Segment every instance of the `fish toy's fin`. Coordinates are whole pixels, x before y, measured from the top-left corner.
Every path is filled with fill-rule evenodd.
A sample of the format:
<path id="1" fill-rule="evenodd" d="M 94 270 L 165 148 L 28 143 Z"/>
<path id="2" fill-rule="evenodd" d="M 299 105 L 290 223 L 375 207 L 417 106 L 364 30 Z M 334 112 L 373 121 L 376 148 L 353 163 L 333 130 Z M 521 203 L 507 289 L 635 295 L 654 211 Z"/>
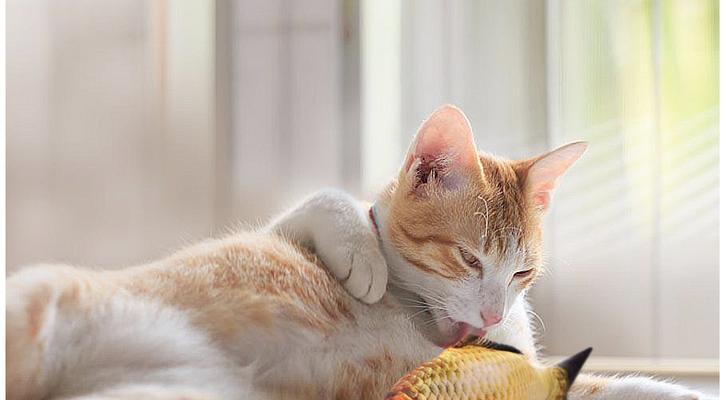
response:
<path id="1" fill-rule="evenodd" d="M 495 350 L 500 351 L 504 351 L 513 353 L 522 354 L 522 352 L 516 348 L 512 346 L 492 341 L 486 341 L 481 344 L 481 346 L 489 348 Z"/>
<path id="2" fill-rule="evenodd" d="M 505 344 L 492 341 L 487 339 L 481 338 L 474 336 L 470 336 L 455 347 L 473 346 L 484 347 L 492 350 L 509 352 L 519 354 L 523 354 L 520 350 L 512 346 Z"/>
<path id="3" fill-rule="evenodd" d="M 571 357 L 566 359 L 557 365 L 560 368 L 566 372 L 567 389 L 569 389 L 572 384 L 580 371 L 585 362 L 588 358 L 593 348 L 590 347 L 576 354 Z"/>

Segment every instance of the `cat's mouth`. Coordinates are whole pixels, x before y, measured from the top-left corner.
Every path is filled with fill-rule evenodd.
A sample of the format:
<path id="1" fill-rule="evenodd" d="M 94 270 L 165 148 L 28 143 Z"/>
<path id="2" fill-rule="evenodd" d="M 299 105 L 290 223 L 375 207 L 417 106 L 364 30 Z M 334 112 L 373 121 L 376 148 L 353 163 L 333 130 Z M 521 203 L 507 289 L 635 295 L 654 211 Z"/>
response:
<path id="1" fill-rule="evenodd" d="M 439 347 L 446 348 L 454 346 L 455 347 L 461 345 L 464 341 L 473 337 L 477 339 L 481 339 L 485 337 L 487 333 L 486 331 L 480 328 L 476 328 L 465 322 L 455 321 L 453 319 L 446 317 L 449 326 L 444 328 L 449 333 L 444 335 L 444 340 L 439 343 L 435 342 Z"/>
<path id="2" fill-rule="evenodd" d="M 424 304 L 425 310 L 425 314 L 423 323 L 419 324 L 422 328 L 423 333 L 426 334 L 433 343 L 442 348 L 446 348 L 459 345 L 471 337 L 480 338 L 484 338 L 488 332 L 480 328 L 476 328 L 465 322 L 457 321 L 445 314 L 445 312 L 429 306 L 427 301 L 419 296 L 420 304 Z M 434 320 L 434 324 L 430 323 Z"/>
<path id="3" fill-rule="evenodd" d="M 451 332 L 446 339 L 445 337 L 444 342 L 436 343 L 439 347 L 446 348 L 458 345 L 465 339 L 470 336 L 471 329 L 471 325 L 461 322 L 455 322 L 451 320 Z"/>

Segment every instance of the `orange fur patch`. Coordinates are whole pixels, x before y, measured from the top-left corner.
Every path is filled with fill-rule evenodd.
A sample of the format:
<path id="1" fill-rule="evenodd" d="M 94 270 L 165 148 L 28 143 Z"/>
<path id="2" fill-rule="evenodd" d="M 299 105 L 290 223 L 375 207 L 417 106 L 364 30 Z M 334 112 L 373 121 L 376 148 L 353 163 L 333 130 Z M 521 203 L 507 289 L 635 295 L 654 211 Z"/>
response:
<path id="1" fill-rule="evenodd" d="M 28 302 L 26 311 L 28 320 L 28 335 L 32 338 L 37 338 L 43 326 L 43 322 L 52 294 L 52 289 L 47 285 L 39 285 L 31 296 Z"/>
<path id="2" fill-rule="evenodd" d="M 316 257 L 310 251 L 287 242 L 278 237 L 253 233 L 243 233 L 216 241 L 204 243 L 158 263 L 129 270 L 125 285 L 134 293 L 153 298 L 182 309 L 193 311 L 193 321 L 213 334 L 219 341 L 231 340 L 250 324 L 270 332 L 291 321 L 324 334 L 332 333 L 341 321 L 354 322 L 355 318 L 349 308 L 349 296 Z"/>

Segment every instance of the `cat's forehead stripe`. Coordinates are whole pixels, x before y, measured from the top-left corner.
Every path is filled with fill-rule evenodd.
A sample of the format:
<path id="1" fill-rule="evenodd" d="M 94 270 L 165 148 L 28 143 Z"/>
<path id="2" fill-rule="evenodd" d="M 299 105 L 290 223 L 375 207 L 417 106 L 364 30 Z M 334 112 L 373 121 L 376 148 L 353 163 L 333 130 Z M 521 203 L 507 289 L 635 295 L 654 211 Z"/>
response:
<path id="1" fill-rule="evenodd" d="M 423 244 L 433 242 L 439 243 L 443 245 L 450 246 L 455 246 L 456 244 L 454 241 L 443 236 L 436 234 L 429 234 L 421 236 L 417 236 L 405 228 L 404 224 L 398 223 L 397 226 L 397 230 L 401 232 L 409 241 L 419 244 Z"/>
<path id="2" fill-rule="evenodd" d="M 452 255 L 452 249 L 456 249 L 456 242 L 442 236 L 433 234 L 431 235 L 417 236 L 408 231 L 402 223 L 396 223 L 392 225 L 392 239 L 401 243 L 407 242 L 420 246 L 424 246 L 427 262 L 420 260 L 421 254 L 413 255 L 409 255 L 402 251 L 401 255 L 411 264 L 425 272 L 435 274 L 448 279 L 458 279 L 467 275 L 467 270 Z M 435 264 L 437 268 L 431 267 L 428 262 Z M 407 245 L 403 245 L 402 248 L 407 248 Z"/>
<path id="3" fill-rule="evenodd" d="M 427 265 L 423 262 L 416 260 L 410 257 L 403 253 L 402 256 L 407 262 L 423 271 L 427 273 L 435 274 L 447 279 L 456 279 L 457 277 L 453 275 L 446 274 L 439 270 L 431 267 Z"/>

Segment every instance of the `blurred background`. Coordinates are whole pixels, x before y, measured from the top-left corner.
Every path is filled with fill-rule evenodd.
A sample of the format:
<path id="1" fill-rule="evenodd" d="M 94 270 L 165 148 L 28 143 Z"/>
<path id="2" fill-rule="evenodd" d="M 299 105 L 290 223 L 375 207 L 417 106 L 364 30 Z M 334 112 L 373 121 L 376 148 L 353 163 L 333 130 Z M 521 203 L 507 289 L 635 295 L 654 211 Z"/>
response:
<path id="1" fill-rule="evenodd" d="M 116 268 L 158 258 L 183 245 L 243 223 L 260 223 L 304 194 L 325 186 L 337 186 L 369 199 L 396 172 L 418 123 L 437 106 L 447 102 L 459 105 L 471 119 L 479 149 L 513 158 L 533 155 L 569 141 L 587 139 L 591 149 L 562 182 L 547 222 L 549 272 L 531 295 L 544 323 L 542 338 L 547 355 L 569 354 L 591 344 L 597 351 L 591 370 L 652 373 L 675 378 L 716 394 L 718 371 L 718 2 L 714 0 L 549 0 L 488 1 L 211 0 L 8 0 L 7 13 L 7 273 L 31 262 L 52 261 Z"/>

